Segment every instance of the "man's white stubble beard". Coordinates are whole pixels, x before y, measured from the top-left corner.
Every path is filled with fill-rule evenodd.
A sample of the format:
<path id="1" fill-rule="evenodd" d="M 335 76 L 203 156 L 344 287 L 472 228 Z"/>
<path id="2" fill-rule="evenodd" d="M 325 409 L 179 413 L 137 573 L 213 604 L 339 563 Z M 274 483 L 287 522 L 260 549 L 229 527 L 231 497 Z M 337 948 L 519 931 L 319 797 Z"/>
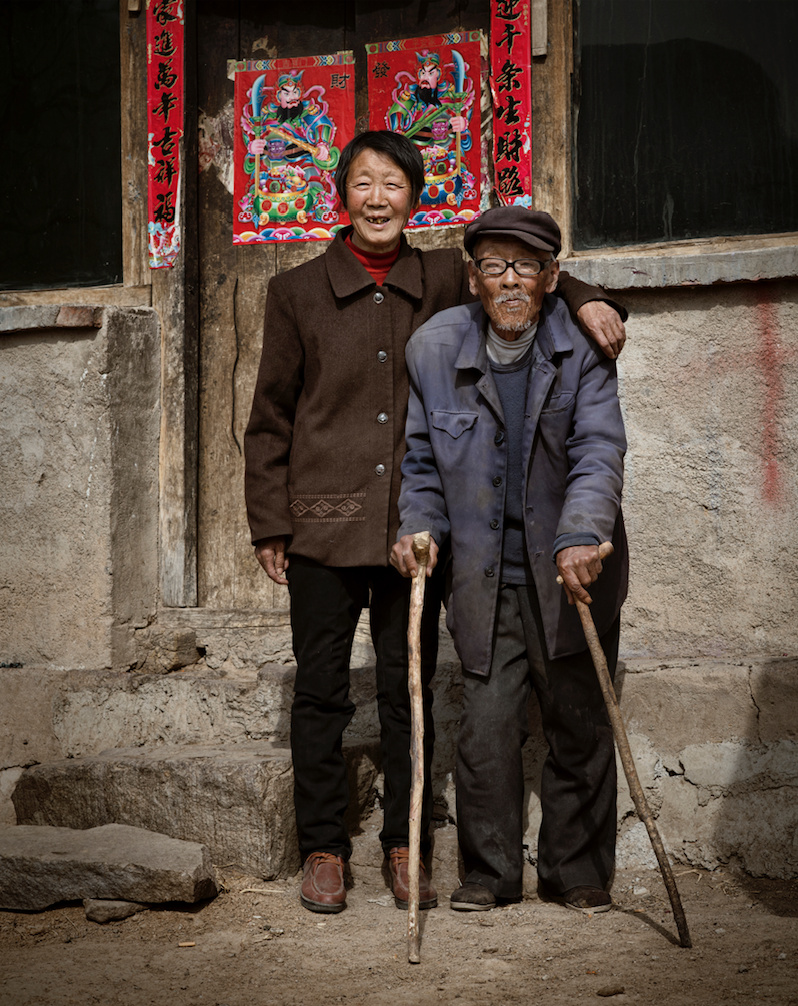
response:
<path id="1" fill-rule="evenodd" d="M 530 321 L 525 312 L 523 318 L 509 319 L 505 322 L 498 319 L 491 319 L 494 329 L 499 328 L 505 331 L 516 332 L 525 330 L 530 326 Z M 525 291 L 522 290 L 515 293 L 507 292 L 499 294 L 493 299 L 493 305 L 497 306 L 512 300 L 519 301 L 527 305 L 532 299 Z"/>

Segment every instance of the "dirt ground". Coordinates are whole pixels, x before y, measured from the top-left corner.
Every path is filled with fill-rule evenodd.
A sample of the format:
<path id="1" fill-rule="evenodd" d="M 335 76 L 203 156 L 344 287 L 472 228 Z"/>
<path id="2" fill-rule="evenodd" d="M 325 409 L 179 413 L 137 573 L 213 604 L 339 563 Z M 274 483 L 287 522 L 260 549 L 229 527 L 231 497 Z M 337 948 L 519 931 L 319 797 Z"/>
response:
<path id="1" fill-rule="evenodd" d="M 421 964 L 407 963 L 407 913 L 396 909 L 379 868 L 375 822 L 356 840 L 347 910 L 333 917 L 306 912 L 298 902 L 299 878 L 268 883 L 223 865 L 217 869 L 225 887 L 216 899 L 197 906 L 163 906 L 105 926 L 87 921 L 80 903 L 62 905 L 40 913 L 0 912 L 0 1006 L 112 1006 L 320 1006 L 339 1002 L 351 1006 L 528 1004 L 555 1006 L 579 1001 L 691 1006 L 720 1003 L 798 1006 L 798 881 L 772 881 L 676 867 L 675 872 L 693 942 L 692 949 L 680 948 L 665 889 L 657 871 L 618 871 L 611 891 L 617 906 L 611 913 L 588 916 L 532 898 L 485 913 L 455 913 L 447 906 L 452 884 L 439 884 L 439 908 L 422 914 Z"/>

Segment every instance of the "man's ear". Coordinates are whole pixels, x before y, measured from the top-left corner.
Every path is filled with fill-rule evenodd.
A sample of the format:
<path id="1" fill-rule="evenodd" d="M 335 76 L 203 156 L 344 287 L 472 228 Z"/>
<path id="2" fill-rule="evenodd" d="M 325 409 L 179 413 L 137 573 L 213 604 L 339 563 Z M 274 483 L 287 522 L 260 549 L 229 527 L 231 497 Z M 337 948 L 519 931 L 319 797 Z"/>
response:
<path id="1" fill-rule="evenodd" d="M 479 290 L 477 284 L 477 279 L 478 271 L 473 261 L 468 261 L 467 265 L 469 278 L 469 290 L 472 295 L 479 296 Z"/>
<path id="2" fill-rule="evenodd" d="M 549 269 L 550 278 L 546 288 L 546 293 L 553 293 L 557 287 L 560 268 L 559 262 L 555 260 L 550 264 Z"/>

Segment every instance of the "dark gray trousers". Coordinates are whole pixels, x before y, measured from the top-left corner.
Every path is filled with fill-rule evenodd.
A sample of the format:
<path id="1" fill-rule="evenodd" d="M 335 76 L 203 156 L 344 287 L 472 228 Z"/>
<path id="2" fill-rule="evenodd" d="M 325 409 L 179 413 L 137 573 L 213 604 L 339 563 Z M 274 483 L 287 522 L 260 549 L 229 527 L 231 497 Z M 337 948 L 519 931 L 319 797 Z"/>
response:
<path id="1" fill-rule="evenodd" d="M 500 591 L 492 666 L 488 677 L 465 673 L 463 710 L 458 745 L 456 789 L 459 841 L 465 868 L 465 881 L 483 884 L 498 898 L 515 899 L 522 895 L 524 811 L 524 777 L 521 750 L 528 736 L 528 703 L 533 687 L 540 705 L 543 732 L 549 748 L 542 772 L 541 789 L 542 819 L 538 849 L 538 876 L 549 893 L 560 894 L 579 885 L 606 887 L 614 866 L 616 826 L 616 770 L 612 731 L 589 651 L 554 660 L 548 658 L 534 586 L 503 585 Z M 601 639 L 612 676 L 617 662 L 619 625 L 619 619 Z"/>

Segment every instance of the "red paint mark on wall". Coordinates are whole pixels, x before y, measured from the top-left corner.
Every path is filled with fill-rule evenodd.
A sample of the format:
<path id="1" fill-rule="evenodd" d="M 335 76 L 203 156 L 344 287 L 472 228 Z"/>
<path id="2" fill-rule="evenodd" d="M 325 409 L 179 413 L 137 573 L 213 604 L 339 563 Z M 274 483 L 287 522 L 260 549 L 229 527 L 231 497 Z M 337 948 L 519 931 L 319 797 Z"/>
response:
<path id="1" fill-rule="evenodd" d="M 783 484 L 778 458 L 780 436 L 779 417 L 783 406 L 784 392 L 783 366 L 785 361 L 785 355 L 780 344 L 778 315 L 768 287 L 759 287 L 756 310 L 759 333 L 758 345 L 759 351 L 759 363 L 765 382 L 765 391 L 762 420 L 763 497 L 767 503 L 777 504 L 783 501 Z"/>

